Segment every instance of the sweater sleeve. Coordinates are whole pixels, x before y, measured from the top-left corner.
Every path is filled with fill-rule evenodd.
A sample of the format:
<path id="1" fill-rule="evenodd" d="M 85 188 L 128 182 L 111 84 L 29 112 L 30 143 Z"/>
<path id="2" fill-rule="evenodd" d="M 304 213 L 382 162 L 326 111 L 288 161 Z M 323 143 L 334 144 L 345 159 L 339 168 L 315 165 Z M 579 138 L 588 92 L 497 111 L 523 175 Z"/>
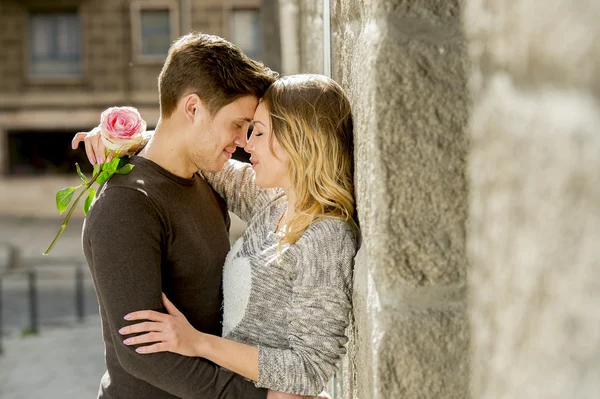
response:
<path id="1" fill-rule="evenodd" d="M 213 188 L 225 201 L 229 210 L 246 222 L 248 222 L 253 216 L 268 200 L 276 195 L 279 190 L 275 189 L 263 189 L 257 186 L 254 181 L 254 173 L 250 165 L 246 163 L 234 160 L 230 160 L 225 165 L 223 170 L 215 173 L 202 171 L 202 175 Z"/>
<path id="2" fill-rule="evenodd" d="M 145 355 L 136 354 L 135 349 L 122 343 L 124 337 L 117 332 L 122 327 L 133 323 L 124 320 L 124 315 L 135 310 L 150 309 L 165 312 L 161 302 L 162 283 L 161 270 L 162 249 L 168 227 L 153 203 L 142 190 L 124 187 L 110 187 L 101 192 L 88 215 L 84 229 L 84 248 L 86 257 L 91 269 L 100 305 L 107 319 L 102 322 L 107 323 L 110 331 L 110 338 L 113 342 L 119 363 L 126 372 L 164 391 L 181 398 L 247 398 L 266 399 L 266 390 L 260 390 L 240 377 L 224 370 L 201 358 L 187 357 L 168 352 Z"/>
<path id="3" fill-rule="evenodd" d="M 316 396 L 322 391 L 336 370 L 340 359 L 346 352 L 345 345 L 347 341 L 345 330 L 349 323 L 349 313 L 351 309 L 351 288 L 353 261 L 356 251 L 355 235 L 344 222 L 336 221 L 317 222 L 318 228 L 305 232 L 297 244 L 296 274 L 293 281 L 291 318 L 288 331 L 289 349 L 279 349 L 259 345 L 259 372 L 257 386 L 302 395 Z"/>

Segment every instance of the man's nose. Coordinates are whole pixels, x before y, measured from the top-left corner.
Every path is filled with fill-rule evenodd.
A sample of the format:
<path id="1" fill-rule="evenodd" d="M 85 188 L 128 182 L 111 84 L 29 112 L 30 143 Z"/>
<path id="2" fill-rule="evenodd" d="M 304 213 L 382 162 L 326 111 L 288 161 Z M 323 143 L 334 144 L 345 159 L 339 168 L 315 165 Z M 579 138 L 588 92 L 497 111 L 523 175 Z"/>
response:
<path id="1" fill-rule="evenodd" d="M 240 129 L 242 132 L 236 135 L 234 139 L 234 143 L 239 147 L 245 147 L 247 143 L 247 131 L 243 130 L 245 129 Z"/>

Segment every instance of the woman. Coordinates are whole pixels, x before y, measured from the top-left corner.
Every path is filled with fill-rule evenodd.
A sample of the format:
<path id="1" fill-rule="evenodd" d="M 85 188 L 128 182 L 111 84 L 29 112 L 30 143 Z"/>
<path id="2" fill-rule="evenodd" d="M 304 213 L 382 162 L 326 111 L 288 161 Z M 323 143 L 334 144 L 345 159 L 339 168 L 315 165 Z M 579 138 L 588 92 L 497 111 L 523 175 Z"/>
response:
<path id="1" fill-rule="evenodd" d="M 163 296 L 168 314 L 145 310 L 125 315 L 126 320 L 151 320 L 120 329 L 127 345 L 141 345 L 136 350 L 143 354 L 165 351 L 204 358 L 256 382 L 257 386 L 279 391 L 312 396 L 319 394 L 335 371 L 347 341 L 345 334 L 351 308 L 352 265 L 357 246 L 357 230 L 354 221 L 352 119 L 349 101 L 340 86 L 329 78 L 318 75 L 296 75 L 279 79 L 268 89 L 254 116 L 254 129 L 244 149 L 251 155 L 251 165 L 230 160 L 221 173 L 203 173 L 206 179 L 225 200 L 229 209 L 248 223 L 247 228 L 229 253 L 224 266 L 223 285 L 224 302 L 223 337 L 205 334 L 194 329 L 180 312 Z"/>

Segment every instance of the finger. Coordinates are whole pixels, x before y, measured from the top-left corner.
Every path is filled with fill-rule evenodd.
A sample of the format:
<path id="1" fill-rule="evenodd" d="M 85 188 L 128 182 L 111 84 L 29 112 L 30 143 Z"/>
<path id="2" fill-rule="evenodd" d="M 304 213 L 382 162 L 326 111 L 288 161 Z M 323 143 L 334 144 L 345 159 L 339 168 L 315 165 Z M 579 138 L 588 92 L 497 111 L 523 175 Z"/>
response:
<path id="1" fill-rule="evenodd" d="M 94 165 L 96 164 L 96 156 L 94 152 L 93 148 L 89 140 L 84 140 L 86 154 L 91 164 Z"/>
<path id="2" fill-rule="evenodd" d="M 97 163 L 101 164 L 105 162 L 105 151 L 106 149 L 104 145 L 101 140 L 99 135 L 93 135 L 88 137 L 88 140 L 91 141 L 91 144 L 94 150 L 97 162 Z"/>
<path id="3" fill-rule="evenodd" d="M 164 323 L 154 322 L 143 322 L 121 328 L 119 331 L 120 334 L 125 335 L 136 333 L 147 332 L 162 332 L 166 330 Z"/>
<path id="4" fill-rule="evenodd" d="M 108 155 L 106 159 L 106 161 L 107 163 L 111 161 L 116 155 L 117 157 L 117 153 L 115 151 L 111 151 Z"/>
<path id="5" fill-rule="evenodd" d="M 143 311 L 138 311 L 130 313 L 124 316 L 125 319 L 130 321 L 135 320 L 147 320 L 161 322 L 168 320 L 170 316 L 166 314 L 159 312 L 151 310 L 141 310 Z"/>
<path id="6" fill-rule="evenodd" d="M 72 141 L 72 149 L 77 149 L 77 148 L 82 141 L 84 141 L 85 138 L 87 133 L 85 132 L 80 132 L 76 134 L 75 135 Z"/>
<path id="7" fill-rule="evenodd" d="M 145 334 L 128 338 L 122 342 L 126 345 L 134 345 L 152 343 L 159 342 L 163 342 L 166 338 L 165 334 L 156 332 L 152 332 Z"/>
<path id="8" fill-rule="evenodd" d="M 177 315 L 175 316 L 183 315 L 167 297 L 163 292 L 162 294 L 162 298 L 163 304 L 170 315 Z"/>
<path id="9" fill-rule="evenodd" d="M 169 351 L 169 347 L 167 344 L 163 343 L 157 343 L 152 345 L 139 347 L 136 350 L 136 352 L 143 354 L 155 353 L 160 352 L 164 352 Z"/>

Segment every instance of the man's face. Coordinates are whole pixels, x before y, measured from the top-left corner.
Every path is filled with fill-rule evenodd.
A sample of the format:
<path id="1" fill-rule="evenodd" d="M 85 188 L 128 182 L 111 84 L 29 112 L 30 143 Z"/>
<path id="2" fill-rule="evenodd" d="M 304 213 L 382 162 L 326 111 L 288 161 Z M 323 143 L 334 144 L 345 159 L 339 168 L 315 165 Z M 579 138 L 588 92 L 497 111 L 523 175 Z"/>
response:
<path id="1" fill-rule="evenodd" d="M 250 95 L 241 98 L 222 108 L 212 118 L 204 106 L 199 107 L 200 116 L 194 123 L 194 132 L 189 145 L 191 160 L 198 169 L 213 172 L 220 171 L 231 157 L 237 146 L 243 147 L 246 143 L 246 138 L 249 124 L 252 119 L 258 104 L 258 98 Z"/>

